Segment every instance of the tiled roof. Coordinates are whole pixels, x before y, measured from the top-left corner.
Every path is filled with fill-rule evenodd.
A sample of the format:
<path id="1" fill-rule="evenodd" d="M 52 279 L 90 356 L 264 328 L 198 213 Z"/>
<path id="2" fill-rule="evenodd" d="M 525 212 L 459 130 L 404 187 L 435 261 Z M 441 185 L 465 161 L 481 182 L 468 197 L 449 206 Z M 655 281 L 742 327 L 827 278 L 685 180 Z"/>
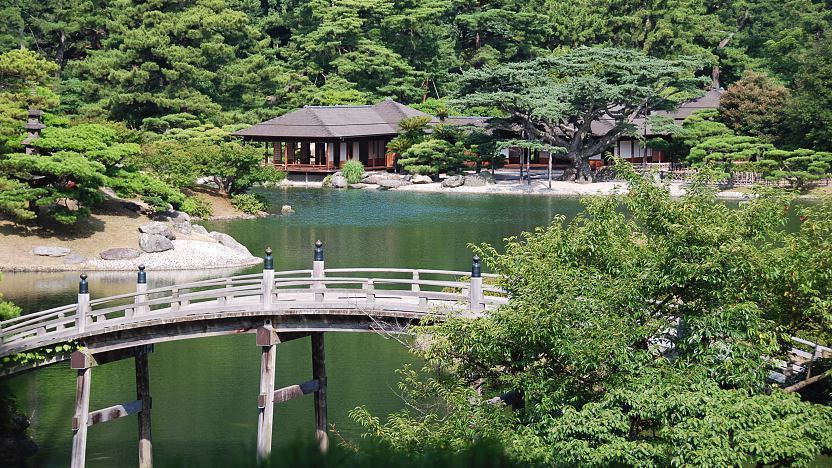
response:
<path id="1" fill-rule="evenodd" d="M 404 118 L 418 116 L 433 117 L 427 114 L 394 101 L 388 99 L 374 105 L 322 106 L 307 106 L 284 115 L 238 131 L 233 135 L 251 138 L 344 138 L 383 135 L 394 135 L 398 133 L 398 124 Z"/>

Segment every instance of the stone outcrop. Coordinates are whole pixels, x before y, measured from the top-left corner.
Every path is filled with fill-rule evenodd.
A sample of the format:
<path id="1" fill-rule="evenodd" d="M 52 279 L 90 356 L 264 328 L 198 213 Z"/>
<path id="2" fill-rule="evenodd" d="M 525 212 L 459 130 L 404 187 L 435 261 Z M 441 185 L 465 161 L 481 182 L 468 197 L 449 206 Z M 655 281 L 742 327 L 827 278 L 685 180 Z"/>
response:
<path id="1" fill-rule="evenodd" d="M 251 256 L 250 251 L 243 245 L 238 242 L 232 237 L 229 235 L 215 231 L 213 231 L 209 233 L 210 238 L 211 237 L 221 244 L 226 246 L 234 250 L 245 254 Z"/>
<path id="2" fill-rule="evenodd" d="M 144 234 L 159 235 L 163 236 L 170 240 L 175 240 L 176 238 L 174 234 L 166 224 L 158 221 L 153 221 L 139 227 L 139 231 Z"/>
<path id="3" fill-rule="evenodd" d="M 396 188 L 406 185 L 410 185 L 411 183 L 410 181 L 402 179 L 383 179 L 376 184 L 381 188 L 389 189 Z"/>
<path id="4" fill-rule="evenodd" d="M 295 213 L 295 210 L 289 205 L 283 205 L 281 209 L 281 213 L 284 214 L 290 214 Z"/>
<path id="5" fill-rule="evenodd" d="M 442 181 L 441 186 L 445 188 L 455 188 L 459 187 L 463 185 L 465 181 L 465 177 L 461 175 L 451 176 L 446 178 Z"/>
<path id="6" fill-rule="evenodd" d="M 53 246 L 37 246 L 33 248 L 31 253 L 38 256 L 63 257 L 69 254 L 70 250 L 69 248 Z"/>
<path id="7" fill-rule="evenodd" d="M 141 233 L 139 236 L 139 245 L 142 250 L 149 253 L 158 252 L 163 252 L 174 248 L 173 244 L 169 238 L 159 234 Z"/>
<path id="8" fill-rule="evenodd" d="M 464 177 L 464 185 L 474 187 L 481 187 L 486 185 L 495 183 L 493 178 L 490 174 L 486 175 L 482 174 L 476 174 L 472 175 L 468 175 Z"/>
<path id="9" fill-rule="evenodd" d="M 64 257 L 63 263 L 69 265 L 73 265 L 83 263 L 87 260 L 85 257 L 77 253 L 72 253 Z"/>
<path id="10" fill-rule="evenodd" d="M 189 235 L 193 232 L 193 226 L 188 222 L 180 222 L 182 223 L 178 223 L 174 224 L 174 229 L 184 234 Z"/>
<path id="11" fill-rule="evenodd" d="M 430 176 L 417 174 L 412 176 L 411 181 L 414 184 L 425 184 L 432 183 L 433 181 Z"/>
<path id="12" fill-rule="evenodd" d="M 141 255 L 141 251 L 135 249 L 129 248 L 113 248 L 102 251 L 99 255 L 103 260 L 124 260 L 137 258 Z"/>
<path id="13" fill-rule="evenodd" d="M 208 236 L 209 234 L 207 230 L 207 229 L 200 225 L 192 225 L 192 231 L 198 234 Z"/>
<path id="14" fill-rule="evenodd" d="M 163 221 L 175 223 L 179 223 L 186 222 L 190 223 L 191 221 L 190 215 L 181 211 L 173 210 L 168 211 L 159 213 L 154 216 L 154 220 L 159 221 Z"/>
<path id="15" fill-rule="evenodd" d="M 345 177 L 341 175 L 334 175 L 331 179 L 330 185 L 334 188 L 347 188 L 349 185 L 349 183 Z"/>

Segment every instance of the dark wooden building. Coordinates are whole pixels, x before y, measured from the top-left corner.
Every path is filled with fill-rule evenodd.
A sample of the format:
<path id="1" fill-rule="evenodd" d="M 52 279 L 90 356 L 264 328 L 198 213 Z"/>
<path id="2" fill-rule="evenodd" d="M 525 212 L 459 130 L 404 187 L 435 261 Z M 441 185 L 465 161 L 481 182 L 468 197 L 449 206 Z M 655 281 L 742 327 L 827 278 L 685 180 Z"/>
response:
<path id="1" fill-rule="evenodd" d="M 367 170 L 381 169 L 392 169 L 394 157 L 386 152 L 387 143 L 398 134 L 398 125 L 401 120 L 409 117 L 422 116 L 436 120 L 433 116 L 388 99 L 373 105 L 308 106 L 233 133 L 246 140 L 266 143 L 266 161 L 288 172 L 336 172 L 347 160 L 359 160 Z"/>

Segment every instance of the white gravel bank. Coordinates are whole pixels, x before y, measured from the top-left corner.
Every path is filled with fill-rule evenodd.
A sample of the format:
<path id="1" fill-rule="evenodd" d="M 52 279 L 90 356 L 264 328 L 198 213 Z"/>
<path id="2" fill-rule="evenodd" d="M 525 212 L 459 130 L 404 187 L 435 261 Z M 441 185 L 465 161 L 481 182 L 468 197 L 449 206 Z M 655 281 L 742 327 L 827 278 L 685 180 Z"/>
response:
<path id="1" fill-rule="evenodd" d="M 67 265 L 67 269 L 78 270 L 135 270 L 140 265 L 145 265 L 148 270 L 181 270 L 186 269 L 193 270 L 236 267 L 252 265 L 262 262 L 262 259 L 244 254 L 219 243 L 196 240 L 173 240 L 174 249 L 162 252 L 150 253 L 142 253 L 139 257 L 128 260 L 112 260 L 92 259 L 77 265 Z"/>
<path id="2" fill-rule="evenodd" d="M 427 184 L 416 184 L 403 186 L 392 190 L 415 192 L 470 193 L 521 195 L 540 195 L 573 197 L 593 195 L 611 195 L 628 193 L 627 183 L 621 182 L 599 182 L 584 184 L 572 182 L 552 181 L 550 189 L 546 180 L 533 180 L 531 185 L 514 181 L 510 182 L 501 181 L 495 184 L 489 184 L 482 186 L 462 186 L 455 188 L 443 188 L 439 182 Z M 685 192 L 682 184 L 671 184 L 670 188 L 672 196 L 679 196 Z"/>

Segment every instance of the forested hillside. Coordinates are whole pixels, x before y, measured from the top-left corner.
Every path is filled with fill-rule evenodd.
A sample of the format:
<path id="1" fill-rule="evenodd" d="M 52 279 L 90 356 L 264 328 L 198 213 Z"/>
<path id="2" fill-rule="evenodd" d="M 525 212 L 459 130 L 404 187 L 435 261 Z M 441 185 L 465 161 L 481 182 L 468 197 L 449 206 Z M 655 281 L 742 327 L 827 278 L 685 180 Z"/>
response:
<path id="1" fill-rule="evenodd" d="M 174 1 L 84 0 L 42 1 L 7 0 L 0 12 L 0 52 L 25 47 L 58 64 L 62 113 L 124 121 L 135 127 L 159 124 L 153 118 L 185 112 L 216 124 L 251 122 L 307 104 L 370 103 L 389 96 L 405 103 L 433 105 L 430 99 L 443 98 L 453 91 L 454 75 L 467 69 L 527 59 L 581 45 L 604 45 L 637 49 L 657 58 L 691 56 L 702 60 L 700 74 L 716 78 L 724 86 L 737 80 L 748 67 L 769 74 L 796 93 L 817 91 L 819 75 L 829 68 L 831 5 L 828 0 L 647 0 L 639 2 L 616 0 L 533 0 L 529 1 L 437 0 L 178 0 Z M 815 99 L 805 99 L 806 106 L 820 105 Z"/>

